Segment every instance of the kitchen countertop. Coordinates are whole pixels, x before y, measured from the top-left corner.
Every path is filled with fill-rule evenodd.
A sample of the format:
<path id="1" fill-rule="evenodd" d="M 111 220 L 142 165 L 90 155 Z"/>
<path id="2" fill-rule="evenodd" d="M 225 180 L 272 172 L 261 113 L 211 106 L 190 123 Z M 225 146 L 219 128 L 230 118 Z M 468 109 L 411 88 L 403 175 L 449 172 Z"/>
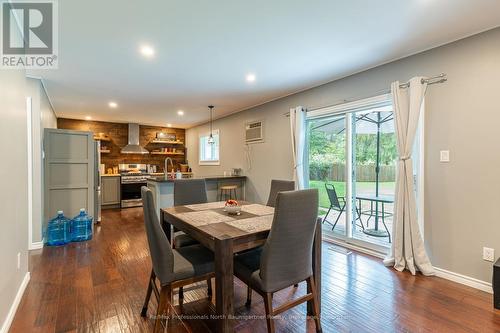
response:
<path id="1" fill-rule="evenodd" d="M 164 173 L 156 173 L 152 174 L 147 174 L 153 178 L 163 178 Z M 121 177 L 121 174 L 104 174 L 100 176 L 103 177 Z M 189 173 L 185 172 L 187 173 L 182 173 L 183 175 L 187 174 L 191 174 L 193 173 Z"/>
<path id="2" fill-rule="evenodd" d="M 187 179 L 204 179 L 208 181 L 212 180 L 219 181 L 217 180 L 232 179 L 246 179 L 246 176 L 226 176 L 220 175 L 222 176 L 200 176 L 189 178 Z M 152 177 L 147 180 L 149 181 L 163 183 L 173 182 L 175 180 L 173 179 L 165 179 L 163 175 L 159 177 Z"/>
<path id="3" fill-rule="evenodd" d="M 149 173 L 150 176 L 155 177 L 161 177 L 165 174 L 162 172 L 161 173 L 159 172 L 157 173 Z M 184 175 L 190 175 L 193 173 L 191 172 L 180 172 Z"/>

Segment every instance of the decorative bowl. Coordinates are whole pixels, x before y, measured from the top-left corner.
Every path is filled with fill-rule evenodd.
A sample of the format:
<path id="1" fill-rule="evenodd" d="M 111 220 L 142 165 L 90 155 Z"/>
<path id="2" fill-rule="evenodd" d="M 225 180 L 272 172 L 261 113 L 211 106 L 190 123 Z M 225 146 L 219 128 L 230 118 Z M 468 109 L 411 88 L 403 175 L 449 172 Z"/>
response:
<path id="1" fill-rule="evenodd" d="M 226 206 L 225 209 L 226 212 L 231 215 L 239 215 L 241 211 L 241 206 Z"/>
<path id="2" fill-rule="evenodd" d="M 241 207 L 236 200 L 227 200 L 225 204 L 224 211 L 225 211 L 229 214 L 234 215 L 239 215 L 241 211 Z"/>

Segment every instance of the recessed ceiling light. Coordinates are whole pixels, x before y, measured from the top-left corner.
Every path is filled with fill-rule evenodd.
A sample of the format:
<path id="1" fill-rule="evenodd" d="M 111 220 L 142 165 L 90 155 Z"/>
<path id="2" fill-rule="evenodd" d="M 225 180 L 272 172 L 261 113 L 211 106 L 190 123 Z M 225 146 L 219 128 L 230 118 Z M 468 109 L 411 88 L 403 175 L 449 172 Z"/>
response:
<path id="1" fill-rule="evenodd" d="M 253 81 L 254 83 L 256 79 L 256 75 L 252 73 L 250 73 L 246 75 L 246 81 L 252 83 Z"/>
<path id="2" fill-rule="evenodd" d="M 184 115 L 184 111 L 182 110 L 178 110 L 177 113 L 179 116 L 183 116 Z"/>
<path id="3" fill-rule="evenodd" d="M 173 126 L 169 123 L 168 122 L 167 127 L 171 127 Z"/>
<path id="4" fill-rule="evenodd" d="M 140 48 L 140 51 L 142 55 L 148 58 L 152 58 L 155 54 L 155 50 L 150 46 L 146 45 L 142 45 Z"/>
<path id="5" fill-rule="evenodd" d="M 110 101 L 108 104 L 109 107 L 112 108 L 117 108 L 118 106 L 118 104 L 116 102 Z"/>
<path id="6" fill-rule="evenodd" d="M 90 116 L 86 116 L 85 118 L 86 120 L 90 120 L 93 118 Z"/>

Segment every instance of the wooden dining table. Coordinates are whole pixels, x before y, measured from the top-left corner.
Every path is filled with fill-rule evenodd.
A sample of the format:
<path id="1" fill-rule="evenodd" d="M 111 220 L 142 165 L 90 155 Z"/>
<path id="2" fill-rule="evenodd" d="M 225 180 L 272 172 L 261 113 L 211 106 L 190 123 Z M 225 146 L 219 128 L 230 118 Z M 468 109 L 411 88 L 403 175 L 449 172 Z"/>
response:
<path id="1" fill-rule="evenodd" d="M 264 244 L 271 228 L 275 208 L 259 204 L 253 204 L 249 202 L 240 202 L 242 209 L 240 215 L 229 215 L 224 209 L 224 201 L 172 207 L 161 209 L 161 216 L 162 226 L 171 242 L 173 232 L 172 227 L 181 230 L 195 239 L 214 253 L 215 267 L 215 314 L 217 319 L 216 326 L 217 332 L 234 332 L 234 292 L 233 257 L 236 253 L 258 247 Z M 312 257 L 314 278 L 318 289 L 318 300 L 321 310 L 321 224 L 319 220 L 316 229 Z M 312 302 L 307 302 L 308 315 L 312 315 Z"/>

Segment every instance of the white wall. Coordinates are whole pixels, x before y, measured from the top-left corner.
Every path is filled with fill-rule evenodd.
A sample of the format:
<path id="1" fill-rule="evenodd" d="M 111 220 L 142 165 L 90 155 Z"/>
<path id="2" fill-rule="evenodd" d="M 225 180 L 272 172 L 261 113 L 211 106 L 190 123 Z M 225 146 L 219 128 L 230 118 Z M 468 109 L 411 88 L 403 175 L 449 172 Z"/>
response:
<path id="1" fill-rule="evenodd" d="M 43 209 L 44 205 L 43 198 L 43 161 L 42 156 L 44 128 L 57 128 L 57 119 L 51 106 L 44 88 L 39 79 L 29 78 L 27 81 L 28 93 L 32 98 L 32 116 L 33 160 L 33 212 L 32 229 L 31 244 L 35 247 L 40 247 L 42 240 L 44 227 L 46 223 L 43 219 L 44 214 Z"/>
<path id="2" fill-rule="evenodd" d="M 425 126 L 425 242 L 434 266 L 487 282 L 491 281 L 492 264 L 482 260 L 482 246 L 494 247 L 500 253 L 500 228 L 497 206 L 500 201 L 500 161 L 498 131 L 500 124 L 500 106 L 498 102 L 500 69 L 500 28 L 379 67 L 217 120 L 213 128 L 220 129 L 221 149 L 221 166 L 198 166 L 198 134 L 209 130 L 206 124 L 188 130 L 186 134 L 189 162 L 195 173 L 202 175 L 220 174 L 233 167 L 246 167 L 244 156 L 244 121 L 261 119 L 265 121 L 265 143 L 252 146 L 252 169 L 244 171 L 248 177 L 247 198 L 253 201 L 264 202 L 267 197 L 271 178 L 292 179 L 292 159 L 288 119 L 282 115 L 291 108 L 299 105 L 310 108 L 336 104 L 344 100 L 352 100 L 372 96 L 378 92 L 389 89 L 391 82 L 396 80 L 405 81 L 416 75 L 431 76 L 444 72 L 448 74 L 449 82 L 429 87 L 426 100 L 427 108 Z M 439 162 L 439 150 L 450 149 L 451 163 L 443 164 Z"/>
<path id="3" fill-rule="evenodd" d="M 11 309 L 19 289 L 28 273 L 28 222 L 27 161 L 27 123 L 26 100 L 26 82 L 24 70 L 0 70 L 0 155 L 2 159 L 0 166 L 0 179 L 3 189 L 0 193 L 0 261 L 1 265 L 0 282 L 0 317 L 1 333 L 9 325 L 7 318 L 11 318 Z M 20 268 L 17 267 L 18 252 L 21 256 Z"/>

